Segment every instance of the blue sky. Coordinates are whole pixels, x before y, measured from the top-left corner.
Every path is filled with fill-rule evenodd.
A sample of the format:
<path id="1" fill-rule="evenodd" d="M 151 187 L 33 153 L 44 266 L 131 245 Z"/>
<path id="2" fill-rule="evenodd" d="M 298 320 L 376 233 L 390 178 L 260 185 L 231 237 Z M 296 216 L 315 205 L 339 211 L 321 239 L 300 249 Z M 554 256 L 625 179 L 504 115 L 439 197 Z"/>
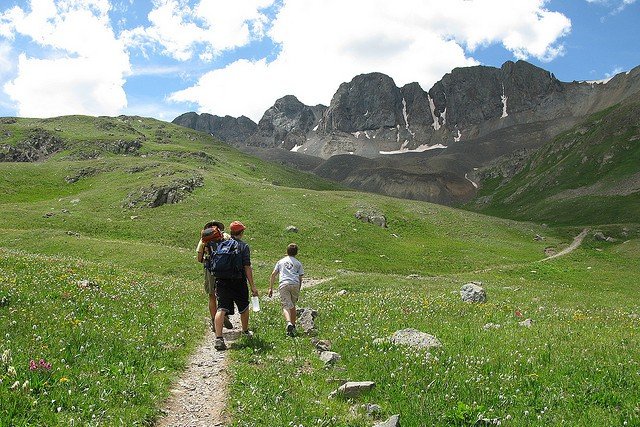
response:
<path id="1" fill-rule="evenodd" d="M 47 117 L 70 114 L 106 115 L 135 114 L 169 121 L 186 110 L 236 116 L 245 115 L 256 121 L 280 97 L 291 93 L 308 105 L 328 104 L 339 85 L 361 73 L 380 71 L 392 76 L 398 86 L 417 80 L 425 90 L 455 67 L 479 64 L 499 66 L 506 60 L 524 59 L 554 73 L 561 80 L 601 80 L 640 65 L 640 0 L 399 0 L 125 0 L 3 0 L 0 6 L 0 116 Z"/>

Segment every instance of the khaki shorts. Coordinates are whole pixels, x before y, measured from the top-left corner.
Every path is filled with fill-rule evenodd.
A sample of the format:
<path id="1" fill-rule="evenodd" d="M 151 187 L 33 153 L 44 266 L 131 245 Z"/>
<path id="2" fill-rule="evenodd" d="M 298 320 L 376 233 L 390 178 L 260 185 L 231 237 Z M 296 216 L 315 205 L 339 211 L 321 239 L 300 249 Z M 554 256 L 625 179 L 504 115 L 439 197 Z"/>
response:
<path id="1" fill-rule="evenodd" d="M 215 283 L 215 279 L 212 275 L 208 269 L 204 269 L 204 288 L 206 293 L 210 295 L 215 295 L 216 284 Z"/>
<path id="2" fill-rule="evenodd" d="M 283 309 L 290 309 L 294 308 L 299 298 L 300 290 L 300 285 L 296 284 L 285 284 L 279 288 L 279 294 Z"/>

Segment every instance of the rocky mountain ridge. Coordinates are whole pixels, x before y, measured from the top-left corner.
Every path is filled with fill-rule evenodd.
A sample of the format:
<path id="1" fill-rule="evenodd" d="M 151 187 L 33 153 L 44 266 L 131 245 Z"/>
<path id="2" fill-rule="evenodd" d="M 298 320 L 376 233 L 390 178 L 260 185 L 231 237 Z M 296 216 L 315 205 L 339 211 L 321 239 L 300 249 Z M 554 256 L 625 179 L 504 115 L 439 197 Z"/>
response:
<path id="1" fill-rule="evenodd" d="M 231 126 L 224 128 L 216 125 L 222 119 L 187 113 L 175 119 L 174 123 L 205 131 L 239 148 L 270 159 L 295 165 L 295 156 L 284 155 L 284 150 L 327 159 L 330 163 L 317 171 L 324 176 L 328 169 L 331 177 L 353 187 L 395 196 L 414 198 L 448 204 L 464 202 L 474 197 L 479 184 L 476 172 L 499 159 L 533 151 L 561 132 L 570 128 L 588 115 L 616 104 L 640 92 L 640 67 L 617 75 L 606 83 L 582 82 L 561 82 L 550 72 L 523 61 L 508 61 L 499 68 L 484 66 L 455 68 L 426 92 L 415 82 L 398 88 L 392 78 L 381 73 L 362 74 L 340 85 L 328 106 L 307 107 L 291 94 L 281 98 L 265 113 L 252 134 L 246 137 L 249 124 L 234 133 Z M 335 155 L 350 155 L 352 160 L 330 160 Z M 335 171 L 339 164 L 345 170 Z"/>

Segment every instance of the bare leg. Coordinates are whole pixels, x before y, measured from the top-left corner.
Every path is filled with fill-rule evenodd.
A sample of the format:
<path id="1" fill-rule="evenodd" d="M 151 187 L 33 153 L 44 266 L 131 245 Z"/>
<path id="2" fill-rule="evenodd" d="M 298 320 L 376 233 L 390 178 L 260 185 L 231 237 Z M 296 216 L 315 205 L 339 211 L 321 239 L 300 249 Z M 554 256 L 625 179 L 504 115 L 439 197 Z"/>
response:
<path id="1" fill-rule="evenodd" d="M 297 317 L 297 313 L 295 305 L 294 307 L 289 310 L 290 315 L 291 323 L 295 325 L 296 323 Z"/>
<path id="2" fill-rule="evenodd" d="M 248 329 L 249 317 L 249 313 L 250 311 L 248 307 L 244 312 L 240 314 L 241 325 L 242 327 L 242 331 L 247 331 Z"/>
<path id="3" fill-rule="evenodd" d="M 210 315 L 212 320 L 215 318 L 217 311 L 217 302 L 216 297 L 213 293 L 208 295 L 209 299 L 209 305 L 208 303 Z"/>
<path id="4" fill-rule="evenodd" d="M 215 317 L 214 324 L 216 337 L 221 337 L 223 336 L 222 329 L 223 331 L 223 326 L 224 318 L 226 314 L 225 311 L 221 310 L 216 312 Z"/>
<path id="5" fill-rule="evenodd" d="M 293 323 L 291 317 L 290 310 L 288 309 L 283 308 L 283 314 L 286 321 L 286 322 L 291 323 Z"/>

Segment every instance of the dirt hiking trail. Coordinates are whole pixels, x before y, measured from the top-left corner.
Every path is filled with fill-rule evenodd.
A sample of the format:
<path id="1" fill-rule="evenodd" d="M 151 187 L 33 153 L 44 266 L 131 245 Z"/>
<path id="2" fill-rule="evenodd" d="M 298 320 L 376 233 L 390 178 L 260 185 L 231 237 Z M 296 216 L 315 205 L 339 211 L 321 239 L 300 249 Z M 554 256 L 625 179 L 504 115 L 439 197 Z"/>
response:
<path id="1" fill-rule="evenodd" d="M 228 351 L 215 351 L 214 346 L 215 334 L 208 328 L 204 340 L 190 357 L 185 370 L 181 375 L 170 391 L 170 395 L 163 407 L 162 411 L 165 415 L 156 422 L 154 426 L 163 427 L 202 427 L 225 426 L 230 422 L 225 411 L 227 394 L 226 390 L 229 377 L 227 369 L 228 363 L 226 355 Z M 223 334 L 228 346 L 240 336 L 240 320 L 238 315 L 233 315 L 231 319 L 234 325 L 234 330 L 224 330 Z M 206 319 L 207 324 L 210 319 Z"/>
<path id="2" fill-rule="evenodd" d="M 580 234 L 575 237 L 573 241 L 568 247 L 557 253 L 541 260 L 542 261 L 550 260 L 551 259 L 566 255 L 570 253 L 581 245 L 589 230 L 588 228 L 584 228 Z"/>
<path id="3" fill-rule="evenodd" d="M 227 355 L 229 351 L 215 351 L 214 346 L 215 334 L 208 328 L 203 341 L 189 358 L 186 368 L 171 389 L 169 398 L 165 402 L 162 409 L 163 416 L 156 421 L 155 426 L 160 427 L 215 427 L 228 425 L 231 421 L 225 411 L 227 400 L 227 385 L 229 380 Z M 240 316 L 236 314 L 230 317 L 235 329 L 231 330 L 223 329 L 223 335 L 228 346 L 240 337 Z M 331 280 L 333 278 L 324 278 L 318 279 L 308 278 L 303 280 L 303 288 L 309 288 Z M 274 290 L 274 298 L 277 298 L 277 290 Z M 249 323 L 251 329 L 251 319 Z"/>

